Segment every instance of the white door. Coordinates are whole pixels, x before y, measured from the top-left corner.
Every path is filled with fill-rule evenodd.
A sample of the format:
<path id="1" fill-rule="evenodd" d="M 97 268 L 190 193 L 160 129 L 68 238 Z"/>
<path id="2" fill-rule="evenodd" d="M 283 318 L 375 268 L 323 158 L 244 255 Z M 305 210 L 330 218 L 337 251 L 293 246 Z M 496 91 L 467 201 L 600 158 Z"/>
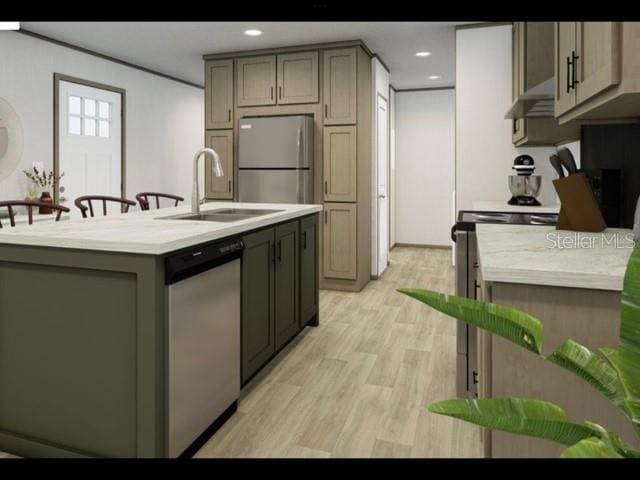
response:
<path id="1" fill-rule="evenodd" d="M 378 204 L 377 213 L 378 237 L 377 246 L 378 276 L 382 275 L 388 264 L 389 240 L 389 202 L 388 173 L 389 169 L 388 156 L 388 103 L 386 99 L 379 94 L 377 97 L 377 184 Z"/>
<path id="2" fill-rule="evenodd" d="M 122 149 L 121 126 L 122 95 L 116 92 L 65 81 L 59 81 L 59 116 L 58 120 L 59 172 L 65 174 L 59 184 L 65 189 L 60 195 L 61 203 L 69 207 L 73 216 L 79 216 L 79 211 L 73 204 L 75 198 L 84 195 L 106 195 L 118 197 L 122 196 Z M 108 213 L 120 212 L 120 204 L 108 204 Z M 96 216 L 102 215 L 101 204 L 96 212 Z"/>

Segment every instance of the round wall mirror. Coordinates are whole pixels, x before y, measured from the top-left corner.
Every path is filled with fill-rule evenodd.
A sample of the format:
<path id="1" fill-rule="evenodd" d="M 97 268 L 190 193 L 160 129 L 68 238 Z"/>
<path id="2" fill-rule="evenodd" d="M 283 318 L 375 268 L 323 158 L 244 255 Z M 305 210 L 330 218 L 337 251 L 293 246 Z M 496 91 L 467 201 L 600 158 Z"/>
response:
<path id="1" fill-rule="evenodd" d="M 23 150 L 23 132 L 21 123 L 19 118 L 12 106 L 4 99 L 0 97 L 0 181 L 6 178 L 14 172 L 20 164 Z"/>

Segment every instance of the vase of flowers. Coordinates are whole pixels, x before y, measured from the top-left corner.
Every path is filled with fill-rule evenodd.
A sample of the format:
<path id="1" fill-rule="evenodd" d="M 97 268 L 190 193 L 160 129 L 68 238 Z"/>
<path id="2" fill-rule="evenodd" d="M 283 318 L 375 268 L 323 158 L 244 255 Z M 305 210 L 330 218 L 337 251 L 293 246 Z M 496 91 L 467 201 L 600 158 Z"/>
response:
<path id="1" fill-rule="evenodd" d="M 32 185 L 37 187 L 40 189 L 41 193 L 39 200 L 41 203 L 53 204 L 53 199 L 51 193 L 51 191 L 55 184 L 59 182 L 64 175 L 62 172 L 58 177 L 54 177 L 53 171 L 42 170 L 42 173 L 34 165 L 32 171 L 23 171 L 26 176 L 32 183 Z M 52 208 L 45 206 L 39 206 L 39 214 L 50 214 L 53 212 Z"/>

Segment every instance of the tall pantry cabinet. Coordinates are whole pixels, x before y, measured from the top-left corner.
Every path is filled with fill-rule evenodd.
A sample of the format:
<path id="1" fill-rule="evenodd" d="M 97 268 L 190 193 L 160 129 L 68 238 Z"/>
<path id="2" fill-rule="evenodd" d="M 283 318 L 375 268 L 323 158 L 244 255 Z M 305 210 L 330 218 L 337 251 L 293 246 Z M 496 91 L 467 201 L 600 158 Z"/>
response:
<path id="1" fill-rule="evenodd" d="M 205 143 L 220 152 L 225 166 L 225 177 L 213 179 L 207 168 L 206 197 L 212 200 L 237 200 L 238 123 L 241 118 L 283 115 L 308 115 L 314 118 L 314 203 L 323 205 L 318 234 L 320 258 L 320 288 L 360 291 L 370 279 L 371 273 L 371 90 L 371 53 L 360 40 L 222 54 L 205 55 Z"/>

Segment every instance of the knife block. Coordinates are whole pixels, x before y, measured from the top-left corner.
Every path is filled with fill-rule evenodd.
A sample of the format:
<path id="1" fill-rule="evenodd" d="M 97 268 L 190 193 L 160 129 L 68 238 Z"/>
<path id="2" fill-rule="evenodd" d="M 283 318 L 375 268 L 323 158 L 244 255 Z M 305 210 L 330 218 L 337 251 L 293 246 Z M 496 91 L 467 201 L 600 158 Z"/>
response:
<path id="1" fill-rule="evenodd" d="M 584 173 L 577 173 L 570 176 L 553 180 L 553 184 L 556 191 L 561 202 L 561 207 L 556 226 L 556 230 L 567 230 L 587 232 L 600 232 L 607 228 L 606 224 L 603 217 L 592 190 Z"/>

